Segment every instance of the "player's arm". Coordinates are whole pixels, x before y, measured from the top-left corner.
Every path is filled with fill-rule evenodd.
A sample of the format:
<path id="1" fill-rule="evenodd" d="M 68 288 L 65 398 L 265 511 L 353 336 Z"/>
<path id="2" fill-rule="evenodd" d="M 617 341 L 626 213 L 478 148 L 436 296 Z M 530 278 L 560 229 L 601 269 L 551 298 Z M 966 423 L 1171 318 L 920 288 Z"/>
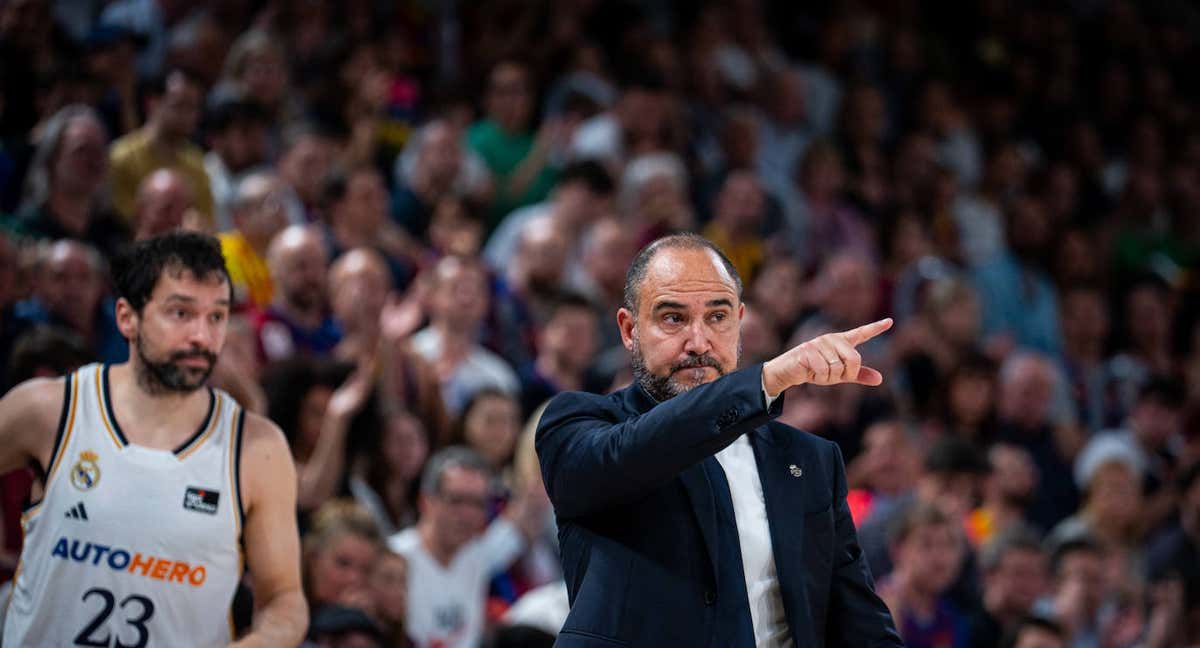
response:
<path id="1" fill-rule="evenodd" d="M 48 469 L 60 420 L 67 413 L 63 411 L 65 378 L 50 379 L 40 378 L 27 381 L 10 390 L 0 401 L 0 475 L 28 465 L 31 459 L 35 459 L 44 471 Z"/>
<path id="2" fill-rule="evenodd" d="M 266 419 L 248 413 L 245 420 L 241 466 L 243 505 L 246 510 L 244 535 L 247 564 L 253 583 L 253 592 L 257 603 L 251 632 L 233 645 L 243 648 L 297 646 L 303 639 L 308 625 L 308 612 L 302 589 L 300 565 L 300 545 L 296 517 L 296 473 L 289 449 L 281 431 Z"/>

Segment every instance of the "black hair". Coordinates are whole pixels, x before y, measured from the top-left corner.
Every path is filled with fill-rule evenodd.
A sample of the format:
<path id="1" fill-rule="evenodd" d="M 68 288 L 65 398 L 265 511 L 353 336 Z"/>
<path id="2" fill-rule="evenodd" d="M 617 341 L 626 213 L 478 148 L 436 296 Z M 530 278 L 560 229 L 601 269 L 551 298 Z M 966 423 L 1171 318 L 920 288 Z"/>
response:
<path id="1" fill-rule="evenodd" d="M 215 277 L 224 282 L 229 288 L 231 304 L 233 300 L 233 289 L 219 241 L 215 237 L 190 231 L 175 231 L 133 244 L 117 255 L 112 264 L 112 272 L 117 297 L 125 299 L 140 314 L 164 272 L 183 270 L 189 271 L 197 280 L 205 281 Z"/>
<path id="2" fill-rule="evenodd" d="M 925 457 L 924 467 L 927 472 L 937 474 L 967 474 L 984 475 L 990 473 L 990 466 L 986 458 L 975 444 L 960 438 L 952 437 L 944 437 L 936 442 Z"/>
<path id="3" fill-rule="evenodd" d="M 1066 556 L 1073 553 L 1089 553 L 1098 557 L 1103 556 L 1104 550 L 1102 546 L 1095 538 L 1085 533 L 1081 533 L 1053 545 L 1050 552 L 1050 573 L 1057 576 Z"/>
<path id="4" fill-rule="evenodd" d="M 495 387 L 483 387 L 472 394 L 453 423 L 450 439 L 450 445 L 460 445 L 467 446 L 468 442 L 466 438 L 466 420 L 475 407 L 487 399 L 498 398 L 514 402 L 520 411 L 521 404 L 519 399 L 512 394 Z"/>
<path id="5" fill-rule="evenodd" d="M 716 254 L 723 266 L 734 282 L 739 301 L 741 300 L 743 289 L 742 279 L 732 263 L 716 244 L 697 234 L 688 232 L 662 237 L 646 245 L 636 256 L 627 271 L 623 294 L 623 307 L 635 315 L 638 311 L 639 292 L 646 275 L 649 264 L 658 251 L 665 249 L 709 250 Z"/>
<path id="6" fill-rule="evenodd" d="M 94 360 L 94 356 L 78 333 L 68 328 L 50 325 L 36 325 L 18 336 L 13 346 L 7 369 L 7 385 L 13 386 L 36 376 L 40 370 L 47 369 L 57 375 L 64 375 Z"/>
<path id="7" fill-rule="evenodd" d="M 246 100 L 231 99 L 217 103 L 206 111 L 205 120 L 205 130 L 209 133 L 220 133 L 238 125 L 265 126 L 268 122 L 267 113 L 258 103 Z"/>
<path id="8" fill-rule="evenodd" d="M 261 381 L 267 399 L 268 417 L 279 426 L 291 444 L 295 444 L 299 430 L 299 419 L 303 400 L 315 387 L 326 387 L 333 391 L 346 380 L 353 368 L 350 364 L 321 361 L 302 356 L 298 356 L 267 365 L 264 369 Z"/>
<path id="9" fill-rule="evenodd" d="M 1032 615 L 1023 619 L 1006 634 L 1002 643 L 1003 648 L 1016 648 L 1023 631 L 1028 628 L 1034 628 L 1039 629 L 1065 641 L 1068 636 L 1063 626 L 1056 621 L 1044 616 Z"/>
<path id="10" fill-rule="evenodd" d="M 574 182 L 579 182 L 585 185 L 590 192 L 600 195 L 611 195 L 615 189 L 615 184 L 608 170 L 601 164 L 594 160 L 582 160 L 567 165 L 559 175 L 559 185 L 564 185 Z"/>
<path id="11" fill-rule="evenodd" d="M 580 293 L 567 290 L 563 290 L 555 293 L 550 299 L 549 318 L 547 319 L 551 319 L 562 309 L 571 308 L 582 309 L 593 311 L 596 305 L 588 298 Z"/>
<path id="12" fill-rule="evenodd" d="M 1179 380 L 1164 376 L 1158 375 L 1150 378 L 1139 390 L 1136 402 L 1151 401 L 1172 409 L 1179 409 L 1183 407 L 1186 401 L 1186 395 L 1183 386 Z"/>

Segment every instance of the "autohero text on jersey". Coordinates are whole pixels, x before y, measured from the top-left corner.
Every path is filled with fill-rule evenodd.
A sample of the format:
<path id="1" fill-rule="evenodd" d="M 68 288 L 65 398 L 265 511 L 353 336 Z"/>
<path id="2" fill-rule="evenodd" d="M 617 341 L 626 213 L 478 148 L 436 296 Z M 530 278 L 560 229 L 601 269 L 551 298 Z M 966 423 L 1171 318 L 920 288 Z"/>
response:
<path id="1" fill-rule="evenodd" d="M 52 556 L 80 563 L 89 563 L 94 566 L 104 565 L 115 571 L 122 571 L 152 579 L 191 585 L 195 587 L 202 586 L 206 579 L 207 571 L 204 565 L 192 565 L 186 562 L 146 555 L 139 552 L 131 552 L 124 549 L 68 538 L 64 536 L 57 541 L 52 551 Z"/>

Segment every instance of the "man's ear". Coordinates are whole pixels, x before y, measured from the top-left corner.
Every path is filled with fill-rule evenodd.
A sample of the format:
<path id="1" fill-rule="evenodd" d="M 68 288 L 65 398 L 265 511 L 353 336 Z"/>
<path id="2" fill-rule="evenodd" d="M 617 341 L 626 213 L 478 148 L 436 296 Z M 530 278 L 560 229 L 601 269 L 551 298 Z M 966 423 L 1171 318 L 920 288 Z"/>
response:
<path id="1" fill-rule="evenodd" d="M 116 321 L 118 329 L 124 338 L 128 340 L 132 340 L 136 338 L 140 317 L 138 313 L 125 298 L 119 298 L 116 303 L 115 308 Z"/>
<path id="2" fill-rule="evenodd" d="M 628 310 L 624 308 L 620 308 L 617 313 L 617 323 L 621 336 L 623 345 L 628 351 L 632 352 L 633 348 L 633 331 L 636 325 L 636 317 Z"/>

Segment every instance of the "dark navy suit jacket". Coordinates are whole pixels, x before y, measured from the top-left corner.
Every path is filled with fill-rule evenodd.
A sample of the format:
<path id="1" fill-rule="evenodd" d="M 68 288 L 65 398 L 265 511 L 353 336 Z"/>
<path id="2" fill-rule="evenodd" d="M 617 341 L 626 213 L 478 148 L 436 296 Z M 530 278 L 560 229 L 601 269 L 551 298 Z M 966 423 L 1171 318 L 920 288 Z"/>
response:
<path id="1" fill-rule="evenodd" d="M 887 608 L 875 594 L 845 499 L 847 491 L 842 457 L 835 444 L 771 420 L 782 410 L 782 396 L 766 409 L 757 364 L 659 404 L 638 384 L 607 396 L 570 392 L 554 397 L 541 419 L 535 443 L 545 482 L 557 516 L 564 574 L 572 608 L 555 645 L 566 647 L 752 646 L 753 638 L 742 631 L 731 638 L 724 628 L 732 617 L 745 629 L 750 614 L 740 570 L 732 571 L 721 561 L 740 561 L 739 549 L 720 539 L 729 535 L 730 518 L 718 519 L 721 492 L 713 489 L 712 456 L 744 434 L 750 436 L 762 484 L 774 557 L 786 616 L 795 646 L 902 647 Z"/>

